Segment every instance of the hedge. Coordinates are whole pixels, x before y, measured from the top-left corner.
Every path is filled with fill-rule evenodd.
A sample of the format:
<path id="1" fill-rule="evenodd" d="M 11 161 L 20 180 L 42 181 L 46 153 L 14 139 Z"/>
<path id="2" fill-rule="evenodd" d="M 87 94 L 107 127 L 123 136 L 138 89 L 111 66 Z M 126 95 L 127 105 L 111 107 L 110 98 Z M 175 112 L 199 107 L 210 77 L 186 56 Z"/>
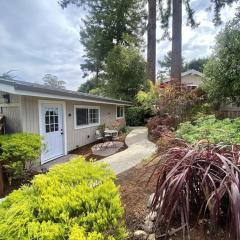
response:
<path id="1" fill-rule="evenodd" d="M 30 163 L 36 160 L 40 157 L 42 146 L 41 138 L 39 134 L 22 133 L 13 134 L 5 135 L 0 136 L 0 162 L 1 164 L 7 172 L 9 177 L 14 178 L 20 178 L 24 177 L 25 172 L 26 168 L 26 164 L 30 165 Z"/>
<path id="2" fill-rule="evenodd" d="M 30 186 L 24 186 L 10 194 L 0 206 L 0 239 L 17 240 L 15 239 L 50 240 L 68 239 L 73 240 L 121 240 L 126 237 L 125 230 L 122 223 L 123 210 L 117 188 L 114 183 L 115 178 L 112 172 L 103 165 L 86 162 L 83 157 L 77 157 L 69 162 L 53 167 L 48 173 L 35 176 Z"/>
<path id="3" fill-rule="evenodd" d="M 144 125 L 144 122 L 145 112 L 143 108 L 143 107 L 134 106 L 132 107 L 127 108 L 126 113 L 126 124 L 129 126 L 140 126 Z"/>

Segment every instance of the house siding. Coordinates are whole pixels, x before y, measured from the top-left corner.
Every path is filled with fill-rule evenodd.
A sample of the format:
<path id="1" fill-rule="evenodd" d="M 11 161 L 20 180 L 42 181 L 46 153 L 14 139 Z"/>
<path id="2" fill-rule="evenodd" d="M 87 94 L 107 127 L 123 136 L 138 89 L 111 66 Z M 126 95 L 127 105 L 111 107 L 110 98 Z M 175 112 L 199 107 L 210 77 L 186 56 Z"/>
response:
<path id="1" fill-rule="evenodd" d="M 19 96 L 10 94 L 10 102 L 9 104 L 5 104 L 3 101 L 3 94 L 5 93 L 0 92 L 0 113 L 4 115 L 6 120 L 6 133 L 12 133 L 21 132 L 22 130 L 22 125 L 20 111 L 20 107 L 21 97 Z"/>
<path id="2" fill-rule="evenodd" d="M 182 84 L 186 85 L 190 85 L 199 86 L 202 84 L 202 77 L 197 75 L 185 75 L 187 76 L 182 76 L 181 80 Z"/>
<path id="3" fill-rule="evenodd" d="M 74 105 L 98 106 L 100 107 L 100 124 L 104 124 L 105 123 L 107 127 L 111 128 L 113 123 L 116 119 L 116 105 L 99 104 L 79 102 L 70 101 L 66 101 L 66 107 L 67 129 L 67 147 L 68 151 L 72 150 L 78 147 L 91 143 L 95 141 L 95 138 L 96 126 L 92 127 L 88 127 L 79 129 L 75 129 L 74 122 L 74 116 L 75 118 L 74 109 Z"/>
<path id="4" fill-rule="evenodd" d="M 75 113 L 74 112 L 74 105 L 95 106 L 100 106 L 100 124 L 105 123 L 107 127 L 111 128 L 113 123 L 116 119 L 116 105 L 103 104 L 93 103 L 89 103 L 77 101 L 65 101 L 66 105 L 66 115 L 67 147 L 67 151 L 70 151 L 78 147 L 80 147 L 95 141 L 95 132 L 97 127 L 95 126 L 78 129 L 75 129 L 74 122 Z M 40 132 L 39 127 L 39 117 L 38 100 L 47 100 L 51 101 L 53 100 L 42 98 L 23 96 L 21 103 L 21 111 L 23 130 L 25 132 L 38 133 Z"/>
<path id="5" fill-rule="evenodd" d="M 38 98 L 34 97 L 26 96 L 22 96 L 21 99 L 21 112 L 22 124 L 23 132 L 27 132 L 39 134 L 39 122 L 38 103 Z"/>

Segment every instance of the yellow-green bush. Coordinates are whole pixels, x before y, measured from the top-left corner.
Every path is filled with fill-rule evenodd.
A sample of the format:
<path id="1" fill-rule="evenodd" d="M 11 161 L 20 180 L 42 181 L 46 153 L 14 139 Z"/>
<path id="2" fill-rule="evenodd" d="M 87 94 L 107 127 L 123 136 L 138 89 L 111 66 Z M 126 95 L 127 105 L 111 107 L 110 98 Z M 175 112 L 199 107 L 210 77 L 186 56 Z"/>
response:
<path id="1" fill-rule="evenodd" d="M 0 239 L 14 240 L 19 239 L 23 240 L 26 239 L 57 240 L 61 239 L 78 240 L 119 240 L 124 239 L 125 233 L 122 221 L 123 210 L 117 188 L 114 183 L 114 174 L 103 165 L 86 162 L 83 157 L 78 157 L 67 163 L 53 167 L 47 174 L 36 176 L 32 181 L 31 186 L 25 186 L 9 195 L 6 199 L 0 206 Z"/>
<path id="2" fill-rule="evenodd" d="M 27 163 L 29 164 L 39 158 L 41 151 L 42 146 L 41 139 L 40 135 L 36 134 L 24 133 L 18 133 L 16 134 L 4 135 L 0 136 L 0 162 L 2 166 L 3 166 L 9 177 L 14 178 L 20 178 L 24 177 Z"/>

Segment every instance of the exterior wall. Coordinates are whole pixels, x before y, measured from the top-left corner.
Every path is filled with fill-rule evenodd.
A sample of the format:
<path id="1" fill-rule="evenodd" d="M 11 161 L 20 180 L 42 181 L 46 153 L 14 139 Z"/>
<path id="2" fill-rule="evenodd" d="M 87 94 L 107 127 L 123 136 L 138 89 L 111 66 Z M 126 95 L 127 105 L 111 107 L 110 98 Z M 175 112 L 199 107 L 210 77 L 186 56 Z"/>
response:
<path id="1" fill-rule="evenodd" d="M 116 119 L 116 105 L 103 104 L 82 102 L 76 101 L 65 101 L 66 105 L 66 115 L 67 147 L 67 151 L 70 151 L 78 147 L 91 143 L 95 141 L 95 136 L 96 126 L 92 126 L 84 128 L 79 129 L 75 129 L 74 122 L 75 113 L 74 112 L 74 105 L 99 106 L 100 108 L 100 125 L 105 123 L 107 127 L 112 128 L 112 124 Z M 21 102 L 21 111 L 23 130 L 24 132 L 39 133 L 39 117 L 38 102 L 39 98 L 35 97 L 23 96 Z M 41 98 L 42 101 L 47 99 Z M 49 99 L 50 102 L 53 99 Z"/>
<path id="2" fill-rule="evenodd" d="M 84 146 L 85 145 L 93 142 L 96 140 L 95 137 L 96 126 L 92 126 L 84 128 L 79 129 L 75 129 L 74 122 L 75 113 L 74 112 L 74 105 L 79 105 L 96 106 L 100 106 L 100 124 L 104 124 L 105 123 L 107 127 L 111 128 L 113 123 L 116 119 L 116 105 L 96 104 L 92 103 L 76 102 L 72 101 L 68 101 L 66 102 L 67 134 L 67 140 L 68 142 L 67 147 L 68 151 L 72 150 L 80 146 Z"/>
<path id="3" fill-rule="evenodd" d="M 22 126 L 23 132 L 37 133 L 38 135 L 39 131 L 39 121 L 38 102 L 38 98 L 34 97 L 26 96 L 22 96 L 21 99 L 21 110 Z"/>
<path id="4" fill-rule="evenodd" d="M 198 86 L 202 84 L 202 77 L 201 77 L 197 75 L 187 75 L 185 76 L 184 76 L 181 78 L 182 84 L 187 85 L 191 85 Z"/>
<path id="5" fill-rule="evenodd" d="M 9 104 L 5 104 L 3 100 L 3 94 L 6 94 L 2 92 L 0 92 L 0 113 L 1 113 L 5 116 L 6 120 L 6 133 L 12 133 L 21 132 L 22 130 L 22 125 L 20 111 L 20 107 L 21 97 L 16 95 L 11 95 L 10 93 L 10 102 Z"/>

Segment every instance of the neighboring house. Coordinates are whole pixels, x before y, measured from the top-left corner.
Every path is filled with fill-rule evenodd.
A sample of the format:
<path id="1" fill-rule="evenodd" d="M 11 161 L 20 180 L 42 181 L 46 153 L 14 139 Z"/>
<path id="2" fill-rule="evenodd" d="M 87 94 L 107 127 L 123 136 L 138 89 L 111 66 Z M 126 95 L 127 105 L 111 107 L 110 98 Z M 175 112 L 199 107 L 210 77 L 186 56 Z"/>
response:
<path id="1" fill-rule="evenodd" d="M 181 83 L 191 89 L 194 89 L 198 87 L 202 84 L 203 73 L 200 72 L 192 69 L 182 73 L 181 76 Z M 162 82 L 167 83 L 171 82 L 170 81 L 170 78 L 168 78 Z"/>
<path id="2" fill-rule="evenodd" d="M 52 88 L 44 85 L 20 81 L 0 79 L 0 113 L 6 116 L 6 133 L 24 132 L 40 134 L 44 139 L 47 150 L 43 151 L 41 157 L 41 164 L 45 163 L 58 157 L 65 155 L 70 151 L 78 147 L 94 142 L 96 129 L 101 124 L 106 124 L 107 127 L 111 128 L 113 123 L 118 119 L 124 120 L 125 115 L 124 111 L 124 107 L 131 104 L 130 102 L 103 97 L 77 92 Z"/>
<path id="3" fill-rule="evenodd" d="M 193 69 L 182 73 L 181 76 L 181 83 L 191 89 L 194 89 L 198 87 L 202 84 L 203 80 L 203 73 L 200 72 Z M 222 103 L 219 110 L 223 113 L 223 116 L 229 117 L 233 117 L 240 116 L 240 105 L 235 103 L 226 104 Z M 165 83 L 170 83 L 170 78 L 168 77 L 162 82 Z"/>

